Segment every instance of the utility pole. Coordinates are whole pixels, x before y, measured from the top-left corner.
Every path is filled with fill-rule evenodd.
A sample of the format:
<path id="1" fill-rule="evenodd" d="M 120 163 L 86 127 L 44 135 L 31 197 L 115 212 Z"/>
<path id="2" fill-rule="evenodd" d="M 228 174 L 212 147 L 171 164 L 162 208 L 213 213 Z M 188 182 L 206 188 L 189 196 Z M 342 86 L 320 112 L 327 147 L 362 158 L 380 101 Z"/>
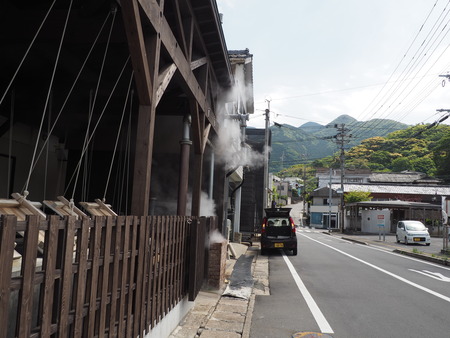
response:
<path id="1" fill-rule="evenodd" d="M 264 188 L 263 201 L 263 213 L 262 213 L 264 216 L 264 210 L 268 205 L 268 191 L 269 187 L 268 182 L 268 172 L 269 168 L 268 164 L 269 154 L 269 136 L 270 114 L 270 99 L 266 99 L 267 103 L 268 103 L 268 107 L 265 111 L 265 135 L 264 158 L 264 185 L 263 190 Z"/>
<path id="2" fill-rule="evenodd" d="M 352 135 L 346 133 L 349 131 L 345 126 L 345 124 L 335 124 L 334 128 L 336 128 L 338 132 L 336 136 L 336 142 L 340 149 L 340 183 L 341 187 L 340 202 L 339 219 L 339 223 L 340 231 L 343 232 L 344 230 L 345 213 L 344 204 L 344 186 L 343 181 L 344 183 L 345 159 L 345 151 L 344 146 L 349 142 Z"/>
<path id="3" fill-rule="evenodd" d="M 330 166 L 329 173 L 330 177 L 329 178 L 329 185 L 328 183 L 329 189 L 328 206 L 329 210 L 328 217 L 328 230 L 330 233 L 331 229 L 331 220 L 332 202 L 332 169 Z"/>
<path id="4" fill-rule="evenodd" d="M 302 218 L 302 225 L 305 226 L 306 222 L 303 221 L 306 221 L 306 199 L 305 201 L 306 195 L 306 166 L 307 165 L 303 164 L 303 177 L 302 198 L 303 205 Z"/>

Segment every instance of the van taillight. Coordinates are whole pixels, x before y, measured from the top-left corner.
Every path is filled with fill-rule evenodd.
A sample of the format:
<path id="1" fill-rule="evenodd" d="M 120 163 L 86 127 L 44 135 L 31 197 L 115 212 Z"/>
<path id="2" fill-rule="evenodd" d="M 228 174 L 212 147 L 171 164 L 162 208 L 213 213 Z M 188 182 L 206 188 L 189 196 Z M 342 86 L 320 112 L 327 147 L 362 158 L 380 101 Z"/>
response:
<path id="1" fill-rule="evenodd" d="M 292 217 L 289 217 L 289 220 L 291 225 L 292 233 L 296 233 L 295 225 Z"/>
<path id="2" fill-rule="evenodd" d="M 265 233 L 266 231 L 267 218 L 266 220 L 265 218 L 262 224 L 262 226 L 261 233 Z"/>

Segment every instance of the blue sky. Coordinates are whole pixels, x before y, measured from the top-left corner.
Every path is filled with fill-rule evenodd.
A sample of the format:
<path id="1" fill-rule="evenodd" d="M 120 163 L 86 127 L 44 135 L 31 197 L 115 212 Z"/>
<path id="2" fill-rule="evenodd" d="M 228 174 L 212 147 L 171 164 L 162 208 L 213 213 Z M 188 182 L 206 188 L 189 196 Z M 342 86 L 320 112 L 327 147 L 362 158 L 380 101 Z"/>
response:
<path id="1" fill-rule="evenodd" d="M 361 121 L 377 118 L 386 118 L 412 125 L 420 123 L 432 123 L 444 115 L 436 109 L 450 109 L 450 82 L 443 88 L 441 75 L 450 72 L 450 23 L 450 0 L 217 0 L 219 12 L 223 14 L 223 29 L 228 50 L 248 48 L 253 55 L 255 114 L 250 118 L 249 126 L 264 127 L 264 112 L 270 99 L 271 121 L 298 126 L 310 121 L 325 124 L 342 114 L 347 114 Z"/>

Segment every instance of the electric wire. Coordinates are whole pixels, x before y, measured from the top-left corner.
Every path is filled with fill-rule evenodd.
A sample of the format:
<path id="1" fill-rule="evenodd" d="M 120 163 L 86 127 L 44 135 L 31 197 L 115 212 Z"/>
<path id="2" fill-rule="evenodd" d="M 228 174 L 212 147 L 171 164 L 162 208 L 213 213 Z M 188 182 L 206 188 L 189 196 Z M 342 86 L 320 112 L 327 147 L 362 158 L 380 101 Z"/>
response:
<path id="1" fill-rule="evenodd" d="M 46 139 L 43 144 L 39 152 L 33 165 L 32 171 L 34 171 L 38 161 L 39 160 L 46 145 L 49 142 L 50 136 L 55 128 L 60 117 L 66 106 L 77 83 L 94 48 L 103 30 L 110 15 L 109 11 L 92 45 L 83 63 L 80 68 L 76 77 L 56 117 Z M 25 186 L 21 189 L 24 190 Z"/>
<path id="2" fill-rule="evenodd" d="M 101 65 L 95 92 L 91 109 L 90 114 L 92 116 L 94 110 L 97 97 L 105 65 L 110 43 L 116 15 L 117 11 L 115 8 L 113 12 L 113 17 L 109 32 L 104 54 L 103 55 L 102 63 Z M 89 119 L 86 131 L 82 154 L 81 153 L 81 157 L 83 157 L 86 151 L 89 144 L 88 139 L 89 139 L 90 125 L 91 119 Z M 75 192 L 77 185 L 79 174 L 81 167 L 81 162 L 77 168 L 77 173 L 72 193 L 72 200 L 73 200 Z M 99 119 L 100 120 L 101 116 Z"/>
<path id="3" fill-rule="evenodd" d="M 33 164 L 35 160 L 37 150 L 40 137 L 45 116 L 45 111 L 46 112 L 50 96 L 51 90 L 52 89 L 55 76 L 61 52 L 68 23 L 72 8 L 73 0 L 71 0 L 69 6 L 62 34 L 60 41 L 56 58 L 49 86 L 49 88 L 46 99 L 42 116 L 35 145 L 32 158 L 30 165 L 28 176 L 26 182 L 25 189 L 23 192 L 24 196 L 28 195 L 28 187 L 32 172 Z"/>
<path id="4" fill-rule="evenodd" d="M 127 66 L 130 59 L 130 55 L 129 55 L 126 60 L 115 83 L 100 115 L 87 141 L 85 146 L 83 147 L 80 159 L 77 164 L 74 172 L 69 182 L 68 186 L 69 186 L 80 167 L 85 153 L 93 138 L 100 122 L 102 118 L 118 84 Z M 75 183 L 74 186 L 74 190 L 76 186 L 76 184 Z M 67 191 L 67 187 L 65 192 L 66 193 Z"/>
<path id="5" fill-rule="evenodd" d="M 119 125 L 116 139 L 114 149 L 112 155 L 111 164 L 110 166 L 104 193 L 103 196 L 103 201 L 104 203 L 106 199 L 106 195 L 113 166 L 116 152 L 122 126 L 123 121 L 125 114 L 126 109 L 130 95 L 130 91 L 132 83 L 134 72 L 132 71 L 131 73 L 129 82 L 128 87 L 127 94 L 122 113 Z"/>
<path id="6" fill-rule="evenodd" d="M 371 118 L 387 105 L 389 100 L 396 93 L 412 71 L 420 65 L 420 61 L 426 56 L 446 27 L 448 25 L 449 21 L 444 25 L 439 34 L 435 37 L 437 30 L 441 27 L 442 23 L 449 13 L 447 8 L 450 1 L 449 1 L 438 18 L 430 31 L 414 55 L 401 73 L 397 78 L 398 79 L 383 96 L 381 100 L 385 100 L 376 111 L 372 113 Z M 448 29 L 443 38 L 439 42 L 427 59 L 422 65 L 419 70 L 416 71 L 416 76 L 409 77 L 408 85 L 410 85 L 413 79 L 417 77 L 417 75 L 434 53 L 448 32 Z M 384 115 L 386 117 L 392 114 L 399 105 L 395 106 L 389 114 L 388 110 L 406 89 L 409 86 L 406 86 L 389 105 L 389 107 L 385 110 Z M 418 60 L 416 57 L 420 50 L 425 49 L 430 43 L 429 38 L 431 33 L 431 40 L 434 36 L 435 38 L 430 46 L 422 56 Z M 446 9 L 447 12 L 443 18 L 441 18 Z M 397 84 L 394 89 L 393 88 L 395 83 Z M 440 22 L 436 27 L 436 25 L 439 20 Z M 425 23 L 424 23 L 421 28 L 422 29 Z M 410 63 L 414 60 L 412 65 Z M 433 65 L 437 62 L 438 58 Z M 389 94 L 389 97 L 385 97 Z M 405 96 L 404 100 L 408 96 Z M 426 21 L 428 20 L 428 16 Z"/>
<path id="7" fill-rule="evenodd" d="M 413 45 L 422 31 L 423 28 L 427 22 L 437 3 L 437 0 L 428 14 L 424 22 L 421 26 L 404 55 L 388 79 L 385 84 L 372 101 L 364 110 L 363 112 L 367 110 L 383 91 L 387 84 L 388 84 L 403 62 L 411 49 Z M 419 50 L 417 50 L 411 59 L 397 78 L 397 80 L 393 81 L 391 86 L 380 99 L 379 102 L 386 102 L 385 98 L 387 94 L 392 91 L 392 88 L 397 84 L 397 89 L 400 83 L 398 79 L 402 78 L 403 73 L 404 74 L 405 70 L 415 58 Z M 358 119 L 366 120 L 370 120 L 384 104 L 382 104 L 380 108 L 376 112 L 372 113 L 370 118 L 363 117 Z M 433 28 L 436 24 L 436 21 L 433 26 Z M 425 43 L 422 42 L 421 46 Z M 406 76 L 403 76 L 404 80 Z M 443 14 L 441 13 L 439 17 Z M 424 41 L 426 41 L 426 37 Z M 379 103 L 376 105 L 380 105 Z"/>
<path id="8" fill-rule="evenodd" d="M 4 99 L 15 79 L 25 60 L 34 43 L 49 15 L 52 10 L 54 5 L 56 2 L 56 0 L 54 0 L 50 6 L 44 18 L 41 23 L 32 40 L 27 49 L 10 81 L 0 100 L 0 105 L 2 104 Z"/>

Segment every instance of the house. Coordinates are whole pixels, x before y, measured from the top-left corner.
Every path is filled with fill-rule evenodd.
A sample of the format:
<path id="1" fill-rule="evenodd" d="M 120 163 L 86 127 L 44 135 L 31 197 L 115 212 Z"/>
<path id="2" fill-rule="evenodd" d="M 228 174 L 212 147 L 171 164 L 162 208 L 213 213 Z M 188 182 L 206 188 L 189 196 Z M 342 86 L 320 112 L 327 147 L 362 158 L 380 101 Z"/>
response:
<path id="1" fill-rule="evenodd" d="M 326 186 L 330 183 L 341 183 L 341 169 L 318 168 L 316 171 L 316 177 L 318 180 L 318 188 Z M 367 183 L 372 174 L 372 171 L 368 169 L 345 169 L 342 178 L 344 183 Z"/>
<path id="2" fill-rule="evenodd" d="M 403 219 L 418 219 L 428 223 L 439 227 L 442 223 L 442 210 L 448 210 L 448 201 L 450 197 L 450 186 L 436 185 L 432 185 L 406 184 L 401 182 L 397 184 L 390 183 L 386 184 L 344 184 L 344 194 L 350 192 L 355 191 L 370 192 L 373 200 L 365 202 L 359 202 L 354 204 L 346 205 L 345 229 L 361 230 L 365 231 L 364 217 L 362 217 L 361 210 L 380 209 L 390 209 L 389 224 L 386 224 L 390 231 L 394 232 L 397 221 Z M 337 189 L 342 186 L 339 184 L 332 184 L 332 189 Z"/>
<path id="3" fill-rule="evenodd" d="M 322 220 L 330 215 L 338 215 L 340 211 L 339 206 L 341 202 L 338 196 L 332 197 L 331 212 L 327 208 L 328 202 L 327 198 L 328 188 L 330 182 L 333 193 L 338 192 L 343 188 L 343 194 L 353 191 L 369 192 L 373 200 L 366 202 L 360 202 L 356 204 L 345 206 L 345 217 L 340 223 L 338 220 L 338 228 L 342 228 L 363 231 L 373 230 L 373 224 L 367 221 L 374 220 L 366 215 L 371 210 L 389 209 L 390 213 L 386 220 L 389 231 L 394 231 L 396 222 L 401 219 L 409 218 L 426 220 L 434 225 L 442 222 L 441 212 L 449 210 L 448 201 L 450 197 L 450 186 L 441 185 L 441 180 L 428 177 L 422 173 L 406 171 L 398 173 L 371 173 L 367 171 L 345 171 L 344 184 L 340 184 L 340 171 L 327 169 L 329 174 L 327 178 L 325 170 L 320 170 L 317 175 L 319 182 L 319 187 L 312 193 L 313 201 L 310 207 L 311 226 L 327 228 L 327 224 Z"/>
<path id="4" fill-rule="evenodd" d="M 335 229 L 340 228 L 339 220 L 338 216 L 339 212 L 339 206 L 341 202 L 341 194 L 337 193 L 340 187 L 333 187 L 331 190 L 327 187 L 318 188 L 311 193 L 312 201 L 309 209 L 310 219 L 310 226 L 316 228 Z"/>

